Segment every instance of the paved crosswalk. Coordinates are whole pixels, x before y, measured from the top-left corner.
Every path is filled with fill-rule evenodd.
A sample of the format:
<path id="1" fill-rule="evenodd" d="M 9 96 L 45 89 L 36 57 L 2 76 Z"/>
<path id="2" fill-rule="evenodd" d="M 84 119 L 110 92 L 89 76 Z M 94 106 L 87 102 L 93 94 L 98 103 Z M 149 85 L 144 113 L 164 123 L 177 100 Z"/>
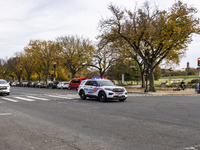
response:
<path id="1" fill-rule="evenodd" d="M 0 101 L 7 101 L 16 103 L 19 102 L 25 101 L 30 102 L 39 101 L 43 101 L 58 100 L 64 100 L 75 99 L 79 99 L 79 96 L 76 94 L 60 95 L 55 95 L 45 94 L 43 95 L 28 95 L 12 96 L 2 96 L 0 97 Z"/>
<path id="2" fill-rule="evenodd" d="M 13 95 L 7 96 L 2 96 L 0 97 L 0 101 L 7 101 L 16 103 L 19 102 L 25 101 L 29 102 L 42 101 L 61 100 L 80 99 L 80 98 L 78 94 L 68 94 L 64 95 L 58 94 L 52 95 L 54 94 L 42 94 L 40 95 L 27 95 L 11 96 Z M 130 93 L 129 92 L 128 97 L 136 97 L 153 96 L 163 96 L 161 95 L 157 95 L 141 94 L 134 93 Z"/>

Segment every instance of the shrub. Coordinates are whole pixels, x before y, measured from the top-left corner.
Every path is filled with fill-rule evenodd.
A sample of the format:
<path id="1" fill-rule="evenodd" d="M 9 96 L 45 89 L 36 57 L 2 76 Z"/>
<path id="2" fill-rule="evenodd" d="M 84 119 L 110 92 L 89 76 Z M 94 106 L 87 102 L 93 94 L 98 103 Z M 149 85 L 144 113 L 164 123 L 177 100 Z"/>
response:
<path id="1" fill-rule="evenodd" d="M 190 83 L 194 84 L 195 83 L 197 82 L 200 83 L 200 79 L 193 79 L 193 81 L 192 79 Z"/>

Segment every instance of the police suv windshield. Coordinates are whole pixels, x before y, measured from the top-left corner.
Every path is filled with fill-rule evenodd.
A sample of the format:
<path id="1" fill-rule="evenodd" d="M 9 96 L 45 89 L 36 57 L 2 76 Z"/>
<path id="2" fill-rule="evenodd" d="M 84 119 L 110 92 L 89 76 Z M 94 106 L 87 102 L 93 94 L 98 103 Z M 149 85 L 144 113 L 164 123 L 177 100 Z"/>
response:
<path id="1" fill-rule="evenodd" d="M 114 86 L 115 85 L 112 81 L 108 80 L 99 80 L 98 82 L 99 86 Z"/>
<path id="2" fill-rule="evenodd" d="M 2 81 L 1 79 L 0 84 L 6 84 L 7 82 L 3 80 Z"/>

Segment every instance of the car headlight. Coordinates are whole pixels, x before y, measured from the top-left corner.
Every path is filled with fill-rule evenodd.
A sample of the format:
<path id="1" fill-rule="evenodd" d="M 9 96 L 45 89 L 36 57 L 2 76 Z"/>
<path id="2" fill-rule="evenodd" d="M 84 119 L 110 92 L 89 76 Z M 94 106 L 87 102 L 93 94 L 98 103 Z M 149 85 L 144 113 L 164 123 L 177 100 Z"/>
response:
<path id="1" fill-rule="evenodd" d="M 110 88 L 105 88 L 105 90 L 112 91 L 114 90 Z"/>

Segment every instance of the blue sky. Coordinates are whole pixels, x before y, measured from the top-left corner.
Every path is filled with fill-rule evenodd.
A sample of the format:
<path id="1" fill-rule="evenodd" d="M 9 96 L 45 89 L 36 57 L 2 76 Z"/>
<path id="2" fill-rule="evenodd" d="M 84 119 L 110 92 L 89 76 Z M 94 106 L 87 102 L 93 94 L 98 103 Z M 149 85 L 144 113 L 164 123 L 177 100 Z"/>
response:
<path id="1" fill-rule="evenodd" d="M 102 17 L 106 18 L 112 15 L 108 9 L 108 5 L 112 3 L 121 7 L 125 7 L 129 9 L 134 8 L 136 4 L 140 7 L 144 2 L 144 0 L 78 0 L 0 0 L 0 44 L 1 58 L 8 58 L 14 56 L 14 53 L 17 52 L 23 51 L 23 48 L 30 42 L 28 41 L 37 39 L 46 40 L 55 40 L 58 36 L 72 35 L 76 35 L 85 37 L 94 41 L 99 32 L 97 28 L 99 22 Z M 193 42 L 189 45 L 188 50 L 185 57 L 181 60 L 180 66 L 174 66 L 177 68 L 185 68 L 188 61 L 189 61 L 191 67 L 197 67 L 197 58 L 200 57 L 200 34 L 193 37 Z M 168 9 L 176 0 L 150 0 L 150 3 L 158 5 L 160 9 Z M 184 2 L 195 7 L 200 11 L 200 0 L 181 0 Z M 200 12 L 198 12 L 197 16 L 200 17 Z"/>

